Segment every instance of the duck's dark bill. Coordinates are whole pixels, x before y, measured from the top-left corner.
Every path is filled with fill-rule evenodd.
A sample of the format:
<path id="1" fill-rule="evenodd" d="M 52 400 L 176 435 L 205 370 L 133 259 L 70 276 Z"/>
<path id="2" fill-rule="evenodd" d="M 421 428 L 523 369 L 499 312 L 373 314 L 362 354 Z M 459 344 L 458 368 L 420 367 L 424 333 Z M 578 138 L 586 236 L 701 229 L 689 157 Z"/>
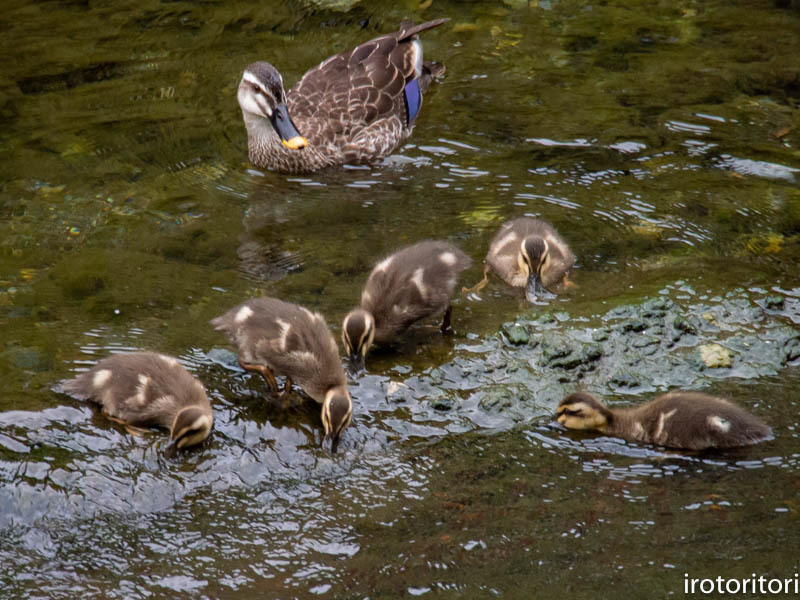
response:
<path id="1" fill-rule="evenodd" d="M 307 140 L 299 132 L 289 117 L 288 110 L 285 104 L 279 104 L 274 108 L 271 121 L 276 131 L 279 135 L 282 141 L 283 145 L 291 149 L 301 149 L 308 145 Z"/>

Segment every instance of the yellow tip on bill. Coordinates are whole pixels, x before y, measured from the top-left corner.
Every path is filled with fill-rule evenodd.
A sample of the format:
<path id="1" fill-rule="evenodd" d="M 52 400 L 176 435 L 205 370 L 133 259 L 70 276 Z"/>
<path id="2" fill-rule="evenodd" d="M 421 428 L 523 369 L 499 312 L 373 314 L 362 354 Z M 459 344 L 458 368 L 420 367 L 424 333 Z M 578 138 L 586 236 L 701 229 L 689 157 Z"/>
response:
<path id="1" fill-rule="evenodd" d="M 288 140 L 282 140 L 283 145 L 291 149 L 301 149 L 308 145 L 307 139 L 302 136 L 296 136 Z"/>

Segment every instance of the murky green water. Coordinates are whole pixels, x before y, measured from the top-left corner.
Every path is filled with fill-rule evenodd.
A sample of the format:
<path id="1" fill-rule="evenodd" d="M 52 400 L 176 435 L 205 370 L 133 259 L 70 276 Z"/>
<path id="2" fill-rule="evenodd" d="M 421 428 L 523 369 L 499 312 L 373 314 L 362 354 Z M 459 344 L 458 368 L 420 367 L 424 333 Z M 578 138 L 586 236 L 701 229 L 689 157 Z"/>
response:
<path id="1" fill-rule="evenodd" d="M 489 2 L 404 2 L 358 2 L 347 11 L 317 10 L 312 3 L 65 2 L 13 3 L 0 15 L 0 372 L 0 596 L 10 598 L 266 597 L 392 598 L 401 596 L 492 597 L 680 597 L 688 577 L 793 577 L 799 568 L 800 454 L 796 341 L 800 322 L 800 61 L 800 11 L 771 2 Z M 352 384 L 357 416 L 334 457 L 319 448 L 321 425 L 313 406 L 282 413 L 264 401 L 264 384 L 233 367 L 231 350 L 207 321 L 249 296 L 273 294 L 324 312 L 336 333 L 375 260 L 399 246 L 427 237 L 447 237 L 476 259 L 464 282 L 477 281 L 485 248 L 500 223 L 523 213 L 554 222 L 578 256 L 577 292 L 533 309 L 496 281 L 478 296 L 457 298 L 452 339 L 423 326 L 397 347 L 370 356 L 370 373 Z M 447 64 L 447 78 L 428 95 L 411 141 L 382 165 L 295 178 L 256 171 L 247 163 L 245 134 L 234 92 L 244 65 L 269 58 L 291 83 L 319 60 L 394 27 L 409 15 L 417 21 L 450 15 L 454 22 L 423 35 L 426 55 Z M 567 433 L 549 420 L 561 394 L 584 386 L 622 403 L 678 385 L 728 395 L 772 424 L 776 438 L 756 447 L 715 455 L 681 455 L 602 437 Z M 211 390 L 216 429 L 206 446 L 170 461 L 162 457 L 165 435 L 132 438 L 89 407 L 53 392 L 52 385 L 111 352 L 151 348 L 178 356 Z M 676 303 L 663 322 L 648 322 L 627 353 L 612 344 L 631 318 L 617 306 L 665 298 Z M 602 356 L 586 368 L 547 364 L 549 348 L 596 343 Z M 735 354 L 731 369 L 690 369 L 698 344 L 721 342 Z M 675 313 L 704 320 L 690 339 L 671 344 Z M 512 327 L 524 327 L 534 341 L 515 346 L 507 336 Z"/>

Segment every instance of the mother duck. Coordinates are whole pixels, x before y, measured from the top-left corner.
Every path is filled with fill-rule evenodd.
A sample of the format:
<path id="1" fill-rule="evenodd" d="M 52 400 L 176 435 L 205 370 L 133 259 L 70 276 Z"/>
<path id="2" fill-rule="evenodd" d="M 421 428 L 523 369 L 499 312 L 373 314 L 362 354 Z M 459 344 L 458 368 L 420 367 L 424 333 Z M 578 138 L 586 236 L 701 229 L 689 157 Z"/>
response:
<path id="1" fill-rule="evenodd" d="M 289 174 L 309 173 L 332 165 L 374 163 L 388 155 L 410 135 L 422 103 L 422 96 L 433 78 L 445 73 L 442 65 L 423 61 L 422 47 L 417 37 L 420 32 L 436 27 L 450 19 L 443 18 L 416 25 L 404 21 L 398 31 L 368 41 L 347 52 L 334 55 L 307 72 L 295 86 L 286 93 L 280 72 L 268 62 L 253 62 L 244 71 L 237 94 L 248 134 L 249 159 L 258 167 Z"/>

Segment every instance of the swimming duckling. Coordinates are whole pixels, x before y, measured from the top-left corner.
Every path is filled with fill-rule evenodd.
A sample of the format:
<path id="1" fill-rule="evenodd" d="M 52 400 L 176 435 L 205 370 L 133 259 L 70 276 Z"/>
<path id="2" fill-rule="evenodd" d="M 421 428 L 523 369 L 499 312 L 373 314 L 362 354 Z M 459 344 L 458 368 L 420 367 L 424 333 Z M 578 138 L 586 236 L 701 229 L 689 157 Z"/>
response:
<path id="1" fill-rule="evenodd" d="M 306 173 L 333 165 L 375 163 L 388 155 L 411 134 L 426 91 L 431 81 L 445 73 L 442 65 L 425 61 L 418 34 L 450 20 L 443 18 L 416 25 L 404 21 L 398 30 L 365 42 L 353 49 L 330 57 L 308 72 L 286 93 L 281 75 L 273 65 L 263 61 L 250 64 L 244 72 L 237 93 L 248 135 L 249 158 L 257 166 L 285 173 Z"/>
<path id="2" fill-rule="evenodd" d="M 761 420 L 725 399 L 696 392 L 676 391 L 662 395 L 651 401 L 640 406 L 620 409 L 610 409 L 589 393 L 573 393 L 562 400 L 557 410 L 557 421 L 569 429 L 595 429 L 607 434 L 631 440 L 673 448 L 692 450 L 736 447 L 758 443 L 771 435 L 771 429 Z"/>
<path id="3" fill-rule="evenodd" d="M 124 424 L 131 433 L 139 433 L 133 428 L 144 427 L 161 427 L 170 430 L 171 447 L 182 448 L 198 444 L 207 438 L 213 424 L 213 413 L 203 385 L 195 378 L 173 357 L 151 352 L 135 352 L 126 354 L 113 355 L 102 360 L 90 369 L 74 378 L 63 382 L 62 390 L 72 396 L 99 404 L 105 414 L 114 421 Z"/>
<path id="4" fill-rule="evenodd" d="M 576 259 L 567 244 L 551 224 L 539 219 L 528 217 L 519 217 L 503 224 L 493 239 L 485 259 L 484 279 L 474 287 L 463 291 L 480 291 L 488 282 L 488 273 L 491 268 L 508 284 L 515 287 L 525 287 L 527 300 L 534 302 L 541 288 L 559 291 L 575 285 L 566 278 Z"/>
<path id="5" fill-rule="evenodd" d="M 298 305 L 267 297 L 246 301 L 210 322 L 218 330 L 224 331 L 239 350 L 239 364 L 246 370 L 261 373 L 274 394 L 278 392 L 275 374 L 284 375 L 286 379 L 282 397 L 287 395 L 294 381 L 312 398 L 322 405 L 322 418 L 326 439 L 330 439 L 334 453 L 341 435 L 352 419 L 352 401 L 348 391 L 337 345 L 322 316 Z"/>
<path id="6" fill-rule="evenodd" d="M 367 351 L 373 343 L 386 343 L 393 340 L 415 322 L 430 315 L 443 312 L 442 333 L 450 328 L 451 307 L 450 299 L 460 273 L 471 265 L 471 259 L 455 246 L 445 241 L 427 240 L 409 246 L 385 258 L 374 267 L 362 292 L 360 306 L 349 313 L 343 321 L 342 334 L 343 342 L 350 359 L 352 370 L 363 370 Z"/>

